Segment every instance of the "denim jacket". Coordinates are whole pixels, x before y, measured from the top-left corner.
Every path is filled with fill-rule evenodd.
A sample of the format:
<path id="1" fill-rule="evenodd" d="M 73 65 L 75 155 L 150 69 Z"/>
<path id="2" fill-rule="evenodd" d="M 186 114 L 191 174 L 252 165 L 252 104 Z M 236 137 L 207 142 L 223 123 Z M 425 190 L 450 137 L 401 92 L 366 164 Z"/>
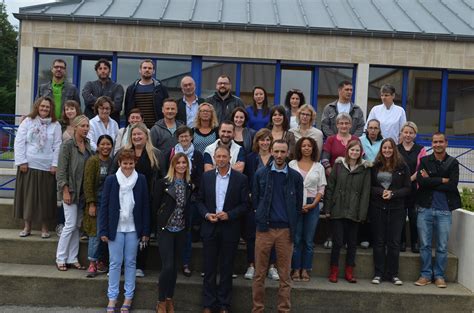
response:
<path id="1" fill-rule="evenodd" d="M 253 207 L 256 208 L 256 215 L 255 215 L 257 230 L 264 232 L 269 230 L 270 216 L 270 210 L 272 198 L 273 180 L 274 172 L 271 170 L 272 162 L 268 165 L 261 168 L 256 172 L 252 188 L 252 197 Z M 296 226 L 298 218 L 301 214 L 303 203 L 303 178 L 298 172 L 288 167 L 288 171 L 283 189 L 285 193 L 287 215 L 289 219 L 290 233 L 292 241 L 295 237 Z"/>

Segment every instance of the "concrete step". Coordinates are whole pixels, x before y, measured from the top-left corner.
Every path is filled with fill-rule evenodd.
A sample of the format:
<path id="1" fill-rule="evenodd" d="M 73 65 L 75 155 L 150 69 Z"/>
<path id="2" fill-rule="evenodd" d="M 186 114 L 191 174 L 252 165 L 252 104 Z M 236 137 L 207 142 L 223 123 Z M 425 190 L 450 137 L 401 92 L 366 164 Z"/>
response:
<path id="1" fill-rule="evenodd" d="M 0 229 L 22 229 L 24 224 L 22 220 L 14 217 L 13 198 L 2 198 L 0 190 Z M 40 230 L 42 226 L 38 223 L 32 223 L 33 230 Z M 48 226 L 50 230 L 54 230 L 56 225 L 56 221 L 51 221 Z"/>
<path id="2" fill-rule="evenodd" d="M 418 287 L 407 281 L 403 286 L 395 286 L 389 283 L 374 285 L 363 279 L 356 284 L 350 284 L 344 281 L 334 284 L 330 283 L 324 278 L 315 278 L 307 283 L 294 283 L 292 291 L 292 312 L 304 313 L 323 312 L 450 312 L 471 312 L 474 305 L 474 294 L 459 284 L 453 282 L 445 289 L 438 289 L 433 285 Z M 0 304 L 45 306 L 102 307 L 106 302 L 107 278 L 104 274 L 93 279 L 85 278 L 85 271 L 70 270 L 66 272 L 58 272 L 53 265 L 28 265 L 0 263 Z M 174 298 L 178 312 L 201 312 L 202 279 L 197 275 L 187 279 L 179 274 Z M 134 309 L 153 309 L 157 299 L 157 288 L 156 284 L 159 273 L 151 270 L 146 277 L 137 279 L 137 286 L 134 301 Z M 233 281 L 233 313 L 248 313 L 251 309 L 251 282 L 238 278 Z M 266 280 L 266 302 L 267 312 L 276 312 L 277 292 L 278 282 Z"/>
<path id="3" fill-rule="evenodd" d="M 58 239 L 53 233 L 51 239 L 41 239 L 40 232 L 33 232 L 32 236 L 24 238 L 18 238 L 19 229 L 0 229 L 0 263 L 36 264 L 41 265 L 45 265 L 54 264 Z M 400 279 L 411 282 L 418 279 L 420 266 L 419 259 L 419 255 L 408 252 L 402 252 L 400 255 L 400 271 L 399 275 Z M 357 266 L 355 272 L 357 277 L 368 279 L 373 277 L 373 258 L 371 249 L 359 249 L 357 252 L 356 262 Z M 327 277 L 329 268 L 330 251 L 317 244 L 313 260 L 313 276 L 320 277 Z M 156 242 L 152 242 L 149 249 L 146 269 L 155 270 L 160 269 L 160 260 L 158 248 Z M 246 260 L 246 251 L 244 245 L 239 245 L 239 247 L 234 264 L 234 272 L 241 275 L 245 272 L 247 267 Z M 203 258 L 202 253 L 202 247 L 200 243 L 193 243 L 193 255 L 191 263 L 191 267 L 197 271 L 201 271 Z M 449 254 L 446 275 L 448 281 L 452 282 L 457 280 L 458 260 L 456 256 Z M 82 241 L 80 247 L 80 254 L 79 259 L 83 264 L 87 264 L 87 241 Z M 341 268 L 341 276 L 342 278 L 344 259 L 345 261 L 345 250 L 342 248 L 340 260 Z"/>

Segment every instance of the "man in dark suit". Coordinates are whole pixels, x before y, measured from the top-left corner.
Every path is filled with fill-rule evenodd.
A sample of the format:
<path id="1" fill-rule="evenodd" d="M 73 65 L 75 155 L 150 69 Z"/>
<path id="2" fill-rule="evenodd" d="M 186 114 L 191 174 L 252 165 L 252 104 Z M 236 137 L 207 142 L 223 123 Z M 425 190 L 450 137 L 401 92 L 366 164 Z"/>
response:
<path id="1" fill-rule="evenodd" d="M 230 149 L 225 146 L 219 146 L 215 151 L 214 156 L 216 164 L 216 170 L 205 172 L 202 177 L 197 206 L 199 211 L 204 220 L 201 230 L 201 234 L 203 241 L 204 265 L 203 300 L 204 313 L 210 313 L 214 310 L 218 309 L 220 313 L 228 313 L 231 305 L 232 277 L 234 258 L 240 236 L 240 216 L 246 213 L 248 206 L 249 189 L 246 176 L 230 168 Z M 217 265 L 219 263 L 219 273 L 220 277 L 219 286 L 216 285 Z"/>

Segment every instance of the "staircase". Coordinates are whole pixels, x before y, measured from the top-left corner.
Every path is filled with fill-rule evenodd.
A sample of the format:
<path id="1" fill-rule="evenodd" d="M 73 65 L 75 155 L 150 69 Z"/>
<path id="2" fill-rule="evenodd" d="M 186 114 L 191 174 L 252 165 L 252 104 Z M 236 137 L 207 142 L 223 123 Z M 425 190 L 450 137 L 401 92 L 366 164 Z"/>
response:
<path id="1" fill-rule="evenodd" d="M 373 274 L 372 251 L 359 249 L 357 253 L 356 275 L 359 279 L 358 284 L 349 284 L 342 279 L 336 284 L 328 283 L 327 276 L 330 252 L 317 245 L 314 256 L 313 279 L 308 283 L 298 282 L 293 284 L 292 295 L 292 312 L 339 312 L 472 312 L 474 308 L 474 294 L 456 281 L 457 277 L 458 260 L 456 256 L 449 255 L 447 271 L 448 289 L 438 289 L 432 284 L 423 288 L 412 285 L 419 275 L 419 255 L 410 252 L 400 253 L 400 279 L 404 281 L 404 286 L 395 286 L 388 282 L 376 285 L 369 283 Z M 34 231 L 32 236 L 25 238 L 19 238 L 18 233 L 21 227 L 21 221 L 13 219 L 12 199 L 3 199 L 0 203 L 0 305 L 10 305 L 103 307 L 106 303 L 107 275 L 101 275 L 93 279 L 85 277 L 85 271 L 69 270 L 65 272 L 57 271 L 54 264 L 58 238 L 54 235 L 49 239 L 41 239 L 39 231 Z M 202 279 L 198 273 L 202 266 L 202 249 L 200 244 L 194 244 L 193 249 L 192 268 L 196 270 L 190 279 L 179 274 L 175 297 L 177 312 L 201 312 Z M 138 309 L 153 309 L 157 299 L 157 282 L 160 264 L 156 243 L 152 243 L 145 278 L 137 278 L 137 285 L 134 307 Z M 243 274 L 246 269 L 245 247 L 240 245 L 233 269 L 240 276 L 234 280 L 233 299 L 233 312 L 246 313 L 251 312 L 251 281 L 243 280 Z M 266 280 L 266 312 L 277 312 L 276 306 L 278 282 Z M 83 264 L 87 263 L 87 242 L 81 242 L 80 251 L 80 259 Z M 344 265 L 344 249 L 340 259 Z"/>

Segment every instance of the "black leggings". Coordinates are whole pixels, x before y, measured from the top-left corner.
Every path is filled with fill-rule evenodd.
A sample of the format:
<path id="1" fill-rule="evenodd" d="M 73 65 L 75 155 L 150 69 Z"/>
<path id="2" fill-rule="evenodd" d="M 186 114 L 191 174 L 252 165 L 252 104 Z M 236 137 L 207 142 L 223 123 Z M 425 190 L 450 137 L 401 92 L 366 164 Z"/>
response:
<path id="1" fill-rule="evenodd" d="M 339 260 L 340 250 L 346 240 L 347 245 L 346 266 L 355 266 L 355 260 L 357 245 L 357 236 L 359 223 L 348 219 L 331 219 L 332 233 L 332 239 L 331 262 L 330 260 L 332 266 L 338 266 Z"/>

